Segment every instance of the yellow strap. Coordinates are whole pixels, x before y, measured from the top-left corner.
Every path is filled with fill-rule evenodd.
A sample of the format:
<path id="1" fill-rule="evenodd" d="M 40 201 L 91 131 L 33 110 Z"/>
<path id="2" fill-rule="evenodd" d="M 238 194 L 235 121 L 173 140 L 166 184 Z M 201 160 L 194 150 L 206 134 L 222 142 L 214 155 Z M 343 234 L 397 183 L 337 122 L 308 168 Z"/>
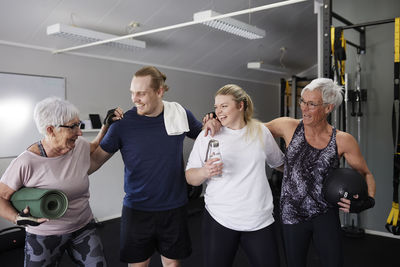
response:
<path id="1" fill-rule="evenodd" d="M 342 83 L 340 84 L 345 85 L 345 60 L 342 60 L 341 63 L 341 79 Z M 344 38 L 343 32 L 342 30 L 341 36 L 342 44 L 342 48 L 343 46 L 345 53 L 346 51 L 346 40 Z"/>
<path id="2" fill-rule="evenodd" d="M 334 49 L 335 33 L 335 27 L 331 27 L 331 50 L 332 54 L 334 53 Z"/>
<path id="3" fill-rule="evenodd" d="M 394 58 L 394 62 L 400 62 L 400 18 L 395 18 L 395 29 L 394 46 L 394 54 L 395 54 Z"/>
<path id="4" fill-rule="evenodd" d="M 291 96 L 291 88 L 289 84 L 289 81 L 286 81 L 285 91 L 285 95 L 287 96 Z"/>
<path id="5" fill-rule="evenodd" d="M 390 213 L 387 219 L 387 224 L 390 224 L 394 226 L 397 226 L 397 224 L 399 216 L 399 203 L 393 202 L 392 203 L 392 208 Z"/>
<path id="6" fill-rule="evenodd" d="M 393 221 L 392 225 L 395 226 L 397 226 L 398 219 L 399 215 L 399 211 L 398 206 L 397 204 L 397 209 L 394 210 L 394 214 Z"/>
<path id="7" fill-rule="evenodd" d="M 336 62 L 338 63 L 339 73 L 340 73 L 338 79 L 341 79 L 341 84 L 345 85 L 345 61 L 343 60 Z M 331 51 L 332 55 L 334 54 L 335 32 L 335 27 L 331 27 Z M 344 49 L 346 52 L 346 40 L 344 39 L 344 35 L 342 30 L 340 38 L 341 42 L 341 45 Z"/>
<path id="8" fill-rule="evenodd" d="M 346 49 L 346 40 L 344 38 L 344 34 L 342 30 L 341 37 L 342 43 L 342 47 L 343 47 L 345 51 Z"/>
<path id="9" fill-rule="evenodd" d="M 287 98 L 287 106 L 291 106 L 291 88 L 289 84 L 289 82 L 287 79 L 286 82 L 285 95 Z"/>

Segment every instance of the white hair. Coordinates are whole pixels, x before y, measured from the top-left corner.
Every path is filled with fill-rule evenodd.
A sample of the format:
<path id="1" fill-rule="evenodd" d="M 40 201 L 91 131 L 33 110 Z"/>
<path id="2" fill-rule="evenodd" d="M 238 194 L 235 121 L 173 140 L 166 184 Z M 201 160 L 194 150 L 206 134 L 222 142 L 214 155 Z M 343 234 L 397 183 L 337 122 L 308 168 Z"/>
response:
<path id="1" fill-rule="evenodd" d="M 41 134 L 46 135 L 46 128 L 49 126 L 57 126 L 62 125 L 79 116 L 79 111 L 74 105 L 67 101 L 61 99 L 57 97 L 49 97 L 42 100 L 36 104 L 33 115 L 36 126 L 38 130 Z"/>
<path id="2" fill-rule="evenodd" d="M 324 78 L 319 78 L 312 80 L 311 83 L 304 87 L 301 93 L 301 96 L 303 96 L 303 93 L 307 90 L 311 91 L 316 90 L 320 90 L 322 94 L 322 97 L 323 103 L 329 104 L 333 104 L 336 107 L 340 106 L 343 100 L 342 91 L 343 91 L 343 87 L 338 85 L 332 79 Z"/>

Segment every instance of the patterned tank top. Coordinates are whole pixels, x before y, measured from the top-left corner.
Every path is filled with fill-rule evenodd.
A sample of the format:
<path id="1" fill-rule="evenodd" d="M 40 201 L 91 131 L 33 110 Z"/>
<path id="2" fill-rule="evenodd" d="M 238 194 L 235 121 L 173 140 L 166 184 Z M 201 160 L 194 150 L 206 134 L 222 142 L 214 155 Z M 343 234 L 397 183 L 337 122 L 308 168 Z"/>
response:
<path id="1" fill-rule="evenodd" d="M 329 143 L 325 148 L 321 149 L 314 148 L 306 141 L 303 121 L 300 122 L 296 129 L 292 139 L 286 150 L 284 170 L 284 176 L 282 184 L 281 198 L 280 202 L 282 221 L 285 224 L 294 224 L 309 220 L 316 216 L 324 213 L 328 211 L 329 205 L 325 200 L 322 194 L 322 187 L 324 178 L 331 169 L 339 167 L 339 160 L 336 141 L 336 129 L 332 126 L 332 134 Z"/>

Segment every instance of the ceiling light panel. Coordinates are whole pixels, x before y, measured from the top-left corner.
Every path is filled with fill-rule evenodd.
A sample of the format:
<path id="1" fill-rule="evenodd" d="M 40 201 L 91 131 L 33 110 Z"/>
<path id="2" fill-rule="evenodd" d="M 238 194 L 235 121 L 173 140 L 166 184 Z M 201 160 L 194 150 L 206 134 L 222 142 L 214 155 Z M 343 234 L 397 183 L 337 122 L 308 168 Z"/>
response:
<path id="1" fill-rule="evenodd" d="M 248 39 L 260 39 L 265 37 L 266 31 L 251 25 L 229 17 L 227 18 L 219 19 L 210 21 L 202 22 L 206 25 L 214 28 L 220 30 L 242 37 Z M 211 18 L 222 14 L 220 14 L 212 10 L 207 10 L 205 11 L 198 12 L 193 15 L 193 21 L 198 21 Z"/>
<path id="2" fill-rule="evenodd" d="M 51 35 L 60 37 L 64 37 L 69 39 L 82 41 L 88 43 L 98 41 L 105 40 L 113 38 L 118 37 L 118 36 L 82 28 L 71 26 L 65 24 L 57 23 L 58 24 L 51 25 L 47 27 L 47 35 Z M 108 43 L 106 44 L 108 45 L 120 48 L 129 49 L 146 48 L 146 43 L 143 41 L 131 39 L 125 39 Z"/>
<path id="3" fill-rule="evenodd" d="M 285 69 L 269 65 L 265 64 L 262 62 L 248 62 L 247 67 L 248 69 L 252 69 L 266 72 L 278 74 L 288 75 L 288 71 Z"/>

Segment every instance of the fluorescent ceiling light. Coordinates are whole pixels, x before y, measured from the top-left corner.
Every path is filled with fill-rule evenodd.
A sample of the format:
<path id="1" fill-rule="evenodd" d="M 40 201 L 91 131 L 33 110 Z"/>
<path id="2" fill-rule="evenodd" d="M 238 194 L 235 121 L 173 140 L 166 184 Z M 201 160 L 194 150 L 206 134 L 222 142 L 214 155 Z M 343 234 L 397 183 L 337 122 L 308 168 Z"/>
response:
<path id="1" fill-rule="evenodd" d="M 283 1 L 252 8 L 242 10 L 220 15 L 216 18 L 212 17 L 207 19 L 196 21 L 191 21 L 163 27 L 149 30 L 141 32 L 134 33 L 123 36 L 118 37 L 109 39 L 76 46 L 57 50 L 52 51 L 54 54 L 68 52 L 75 50 L 89 47 L 107 43 L 126 39 L 130 38 L 134 38 L 145 35 L 157 33 L 174 29 L 191 26 L 192 25 L 198 24 L 217 19 L 222 19 L 235 16 L 257 12 L 261 11 L 280 7 L 284 6 L 308 1 L 309 0 L 286 0 L 288 1 Z"/>
<path id="2" fill-rule="evenodd" d="M 234 34 L 244 38 L 251 39 L 259 39 L 265 37 L 265 30 L 256 27 L 240 21 L 229 17 L 225 18 L 203 22 L 203 24 L 214 28 Z M 222 15 L 212 10 L 208 10 L 204 11 L 198 12 L 193 15 L 193 20 L 196 21 L 207 19 Z"/>
<path id="3" fill-rule="evenodd" d="M 77 40 L 83 41 L 88 43 L 93 42 L 105 40 L 113 38 L 118 37 L 118 36 L 81 28 L 58 23 L 58 24 L 51 25 L 47 27 L 47 35 L 52 35 Z M 142 48 L 146 48 L 146 42 L 142 41 L 130 39 L 123 39 L 125 40 L 120 40 L 108 43 L 107 44 L 115 47 L 129 49 Z"/>
<path id="4" fill-rule="evenodd" d="M 271 73 L 279 74 L 288 75 L 288 71 L 285 69 L 269 65 L 265 64 L 261 61 L 257 62 L 250 62 L 247 64 L 247 68 L 249 69 L 253 69 Z"/>

